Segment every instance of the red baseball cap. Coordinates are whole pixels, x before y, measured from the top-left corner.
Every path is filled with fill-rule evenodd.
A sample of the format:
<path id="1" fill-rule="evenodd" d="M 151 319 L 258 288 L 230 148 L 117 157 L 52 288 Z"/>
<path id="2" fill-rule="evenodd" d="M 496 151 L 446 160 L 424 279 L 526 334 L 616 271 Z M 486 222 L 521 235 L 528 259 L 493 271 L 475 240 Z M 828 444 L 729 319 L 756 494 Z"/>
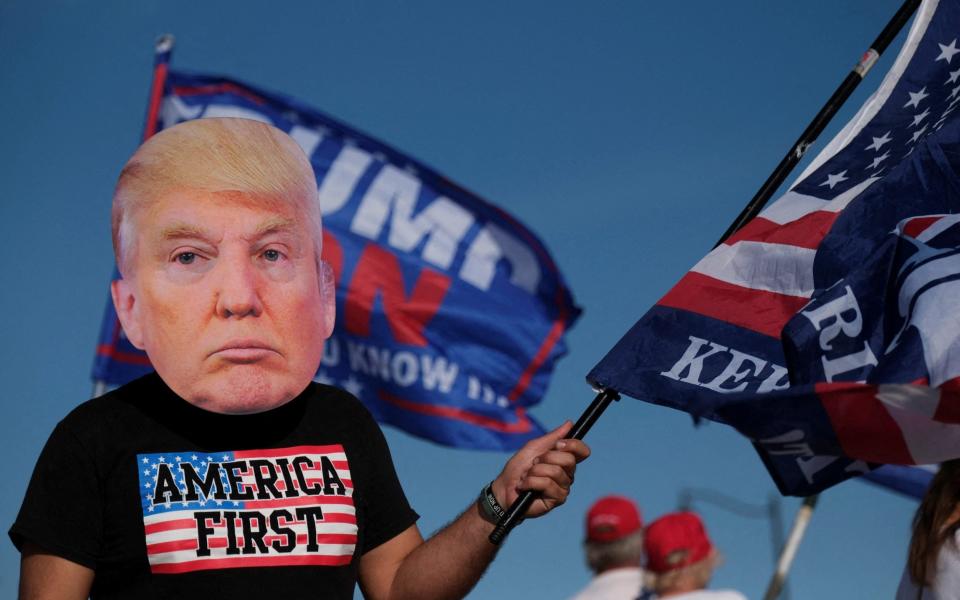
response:
<path id="1" fill-rule="evenodd" d="M 588 541 L 605 543 L 618 540 L 641 529 L 642 522 L 639 510 L 633 501 L 623 496 L 610 495 L 597 500 L 588 511 L 586 518 L 586 537 Z"/>
<path id="2" fill-rule="evenodd" d="M 657 519 L 646 528 L 644 544 L 647 560 L 647 568 L 655 573 L 663 573 L 691 565 L 700 561 L 707 557 L 713 549 L 701 519 L 694 512 L 678 512 L 665 515 Z"/>

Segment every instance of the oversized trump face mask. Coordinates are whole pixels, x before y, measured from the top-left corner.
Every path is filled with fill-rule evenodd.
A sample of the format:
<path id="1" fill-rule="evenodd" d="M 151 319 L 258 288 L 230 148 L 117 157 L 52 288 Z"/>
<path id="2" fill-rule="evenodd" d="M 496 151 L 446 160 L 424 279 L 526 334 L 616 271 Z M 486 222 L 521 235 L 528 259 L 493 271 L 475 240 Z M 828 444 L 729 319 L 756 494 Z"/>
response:
<path id="1" fill-rule="evenodd" d="M 332 333 L 334 302 L 330 272 L 319 260 L 318 223 L 305 210 L 315 198 L 293 198 L 262 191 L 209 189 L 223 186 L 202 185 L 195 187 L 162 187 L 150 200 L 124 216 L 126 233 L 134 239 L 119 241 L 126 278 L 113 283 L 113 297 L 124 331 L 134 345 L 145 350 L 161 378 L 180 396 L 200 408 L 223 413 L 262 412 L 291 400 L 307 386 L 319 365 L 324 340 Z"/>

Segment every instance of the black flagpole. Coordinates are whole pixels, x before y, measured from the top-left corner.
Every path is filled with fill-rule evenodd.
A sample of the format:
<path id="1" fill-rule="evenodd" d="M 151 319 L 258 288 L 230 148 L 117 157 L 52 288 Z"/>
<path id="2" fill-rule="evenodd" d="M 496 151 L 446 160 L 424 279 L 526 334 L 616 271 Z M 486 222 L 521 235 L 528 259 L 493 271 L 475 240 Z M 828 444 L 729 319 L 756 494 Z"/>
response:
<path id="1" fill-rule="evenodd" d="M 823 130 L 910 18 L 920 4 L 921 0 L 906 0 L 812 121 L 755 195 L 729 227 L 714 247 L 721 243 L 759 213 L 769 199 L 799 162 L 808 148 L 812 145 Z M 523 518 L 536 496 L 536 492 L 526 491 L 513 502 L 489 537 L 491 543 L 499 546 L 509 533 Z M 600 391 L 572 428 L 570 438 L 581 440 L 613 400 L 619 400 L 619 392 L 609 388 Z"/>

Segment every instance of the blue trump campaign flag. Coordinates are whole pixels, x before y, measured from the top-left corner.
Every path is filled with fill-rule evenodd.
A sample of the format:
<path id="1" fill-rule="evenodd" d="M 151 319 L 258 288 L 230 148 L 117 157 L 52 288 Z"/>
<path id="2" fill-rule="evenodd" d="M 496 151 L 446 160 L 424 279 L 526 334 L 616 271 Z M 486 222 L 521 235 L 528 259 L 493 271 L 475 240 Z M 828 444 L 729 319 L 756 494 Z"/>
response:
<path id="1" fill-rule="evenodd" d="M 333 267 L 337 284 L 337 328 L 327 343 L 316 381 L 338 385 L 359 397 L 379 420 L 441 444 L 480 449 L 515 449 L 544 430 L 526 411 L 543 397 L 556 362 L 566 351 L 563 335 L 580 313 L 550 255 L 537 237 L 510 215 L 393 148 L 288 97 L 225 78 L 170 72 L 166 80 L 156 128 L 165 129 L 185 120 L 212 117 L 241 117 L 265 121 L 289 133 L 303 148 L 315 169 L 324 224 L 323 256 Z M 104 322 L 92 377 L 115 386 L 151 370 L 146 356 L 125 340 L 111 305 Z"/>
<path id="2" fill-rule="evenodd" d="M 960 1 L 925 1 L 916 15 L 905 45 L 879 89 L 784 195 L 702 259 L 645 315 L 587 375 L 590 383 L 731 425 L 753 441 L 782 494 L 808 495 L 883 464 L 925 464 L 960 457 L 960 230 L 960 40 Z"/>

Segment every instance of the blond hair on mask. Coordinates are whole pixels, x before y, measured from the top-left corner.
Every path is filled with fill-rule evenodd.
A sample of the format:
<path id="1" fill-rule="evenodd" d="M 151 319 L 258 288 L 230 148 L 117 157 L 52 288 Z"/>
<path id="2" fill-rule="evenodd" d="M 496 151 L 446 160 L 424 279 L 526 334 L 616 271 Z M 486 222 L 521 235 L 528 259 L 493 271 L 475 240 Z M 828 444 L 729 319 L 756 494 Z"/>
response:
<path id="1" fill-rule="evenodd" d="M 136 215 L 164 195 L 180 191 L 241 192 L 266 205 L 292 205 L 309 220 L 319 261 L 321 238 L 321 224 L 315 177 L 309 161 L 295 141 L 277 128 L 258 121 L 236 118 L 207 118 L 184 122 L 156 134 L 142 144 L 122 169 L 114 192 L 111 218 L 114 252 L 118 267 L 124 276 L 131 276 L 130 259 L 136 240 Z"/>

